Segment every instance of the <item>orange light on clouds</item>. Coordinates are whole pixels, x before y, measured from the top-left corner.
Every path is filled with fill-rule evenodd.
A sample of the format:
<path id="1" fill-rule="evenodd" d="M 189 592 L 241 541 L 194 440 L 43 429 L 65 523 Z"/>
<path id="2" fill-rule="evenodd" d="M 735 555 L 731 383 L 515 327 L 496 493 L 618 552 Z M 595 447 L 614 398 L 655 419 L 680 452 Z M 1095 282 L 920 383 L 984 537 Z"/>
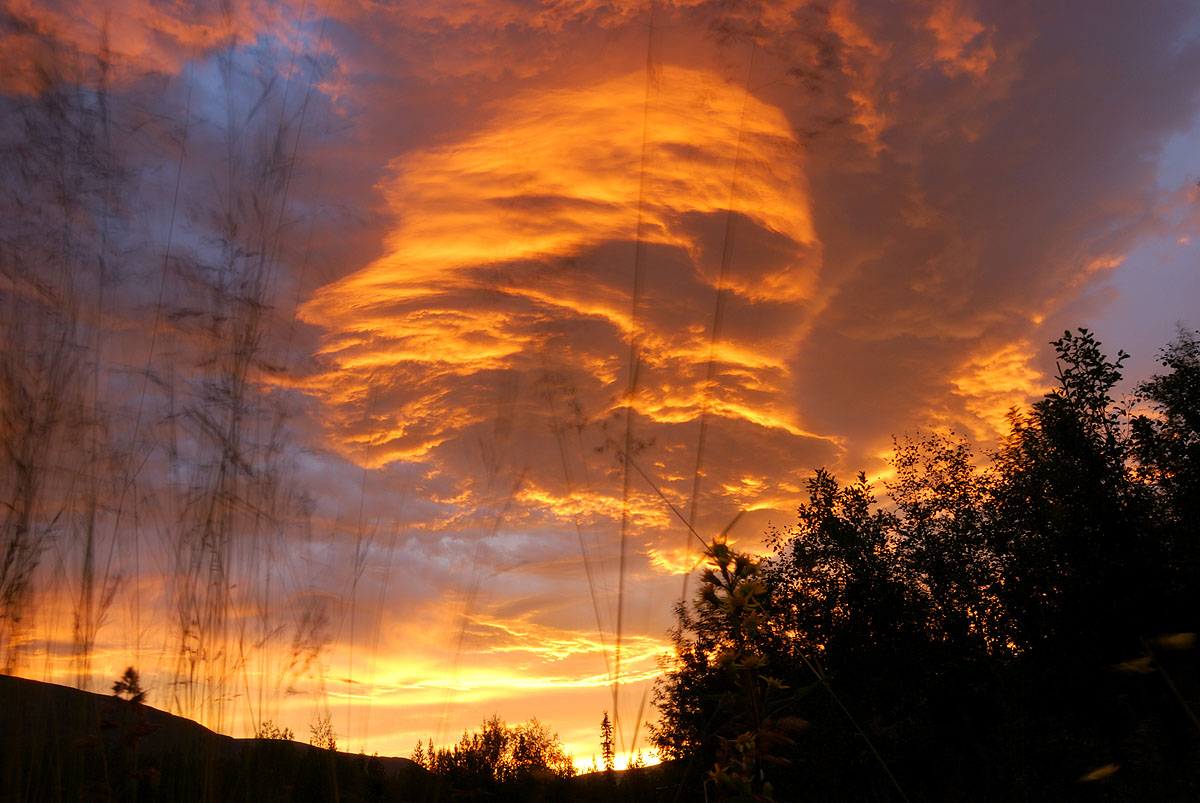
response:
<path id="1" fill-rule="evenodd" d="M 113 131 L 129 131 L 130 181 L 154 209 L 128 222 L 131 257 L 116 270 L 99 322 L 95 387 L 114 387 L 116 452 L 150 456 L 120 525 L 113 564 L 137 556 L 98 635 L 90 671 L 99 689 L 135 657 L 168 705 L 180 645 L 177 535 L 209 464 L 188 465 L 214 360 L 201 361 L 188 327 L 201 306 L 193 284 L 239 214 L 267 208 L 281 231 L 243 250 L 273 261 L 274 295 L 251 301 L 272 346 L 244 377 L 248 393 L 288 400 L 242 431 L 286 430 L 287 448 L 244 452 L 271 465 L 251 477 L 297 479 L 272 512 L 287 521 L 261 565 L 246 545 L 221 626 L 269 649 L 245 659 L 214 724 L 244 736 L 263 715 L 304 732 L 315 714 L 330 713 L 350 748 L 405 755 L 419 737 L 451 740 L 495 711 L 512 724 L 536 714 L 561 733 L 583 767 L 594 750 L 601 709 L 615 709 L 616 621 L 622 620 L 620 715 L 626 737 L 644 722 L 674 603 L 700 552 L 682 517 L 707 538 L 741 515 L 730 537 L 751 552 L 768 525 L 787 526 L 814 467 L 886 481 L 890 438 L 916 427 L 965 431 L 982 446 L 1005 432 L 1007 411 L 1045 391 L 1046 342 L 1106 298 L 1095 290 L 1136 260 L 1138 238 L 1166 221 L 1178 248 L 1190 242 L 1194 181 L 1162 201 L 1152 166 L 1167 134 L 1184 130 L 1191 96 L 1151 103 L 1173 52 L 1154 37 L 1127 43 L 1156 58 L 1096 89 L 1097 51 L 1080 47 L 1078 76 L 1032 45 L 1045 23 L 1066 47 L 1081 40 L 1077 22 L 1044 5 L 948 0 L 731 3 L 484 0 L 188 3 L 12 0 L 0 21 L 0 90 L 23 103 L 42 87 L 37 71 L 69 51 L 79 84 L 95 89 L 106 45 Z M 72 680 L 71 589 L 40 599 L 38 629 L 19 634 L 30 674 Z M 283 198 L 244 192 L 230 151 L 261 138 Z M 40 292 L 32 282 L 10 290 L 17 307 Z M 229 209 L 196 200 L 214 185 Z M 124 211 L 102 201 L 114 233 Z M 159 276 L 173 309 L 155 307 Z M 79 488 L 67 471 L 50 488 Z M 639 473 L 624 476 L 627 444 Z M 179 188 L 179 217 L 163 213 Z M 80 574 L 61 538 L 70 578 Z"/>
<path id="2" fill-rule="evenodd" d="M 936 60 L 949 76 L 964 73 L 976 78 L 983 76 L 995 61 L 996 55 L 988 36 L 988 29 L 975 19 L 960 0 L 941 0 L 933 8 L 925 25 L 936 37 Z"/>
<path id="3" fill-rule="evenodd" d="M 393 177 L 381 187 L 400 226 L 387 237 L 391 253 L 374 264 L 325 289 L 304 308 L 305 318 L 342 334 L 349 313 L 366 323 L 390 324 L 370 317 L 372 310 L 396 301 L 408 301 L 465 284 L 457 269 L 534 259 L 571 257 L 603 242 L 634 239 L 639 209 L 645 217 L 644 240 L 694 250 L 698 244 L 676 225 L 680 214 L 717 212 L 732 208 L 803 246 L 815 245 L 799 149 L 782 114 L 716 76 L 682 68 L 661 67 L 648 93 L 644 73 L 638 72 L 583 89 L 553 89 L 506 100 L 483 131 L 453 145 L 407 155 L 392 163 Z M 544 289 L 537 298 L 585 314 L 600 315 L 619 324 L 629 315 L 624 297 L 581 299 L 567 296 L 562 287 L 558 298 Z M 735 289 L 751 297 L 766 291 L 775 299 L 777 276 L 745 281 Z M 817 266 L 811 259 L 795 267 L 799 298 L 812 290 L 802 277 Z M 729 178 L 739 145 L 747 153 L 739 168 L 732 197 Z"/>
<path id="4" fill-rule="evenodd" d="M 992 439 L 1007 433 L 1007 415 L 1011 408 L 1023 406 L 1029 398 L 1038 396 L 1048 389 L 1045 376 L 1031 365 L 1032 343 L 1017 342 L 984 351 L 972 357 L 961 369 L 961 373 L 952 380 L 957 395 L 963 398 L 965 408 L 987 427 L 980 435 Z"/>
<path id="5" fill-rule="evenodd" d="M 748 302 L 801 303 L 814 294 L 821 253 L 813 231 L 801 150 L 781 112 L 717 76 L 698 70 L 662 65 L 650 78 L 640 71 L 585 87 L 530 91 L 496 105 L 484 127 L 464 139 L 396 158 L 381 189 L 397 225 L 387 237 L 388 255 L 318 292 L 300 314 L 328 332 L 321 354 L 326 368 L 311 379 L 311 389 L 327 399 L 336 415 L 340 403 L 364 399 L 374 376 L 399 369 L 417 383 L 434 383 L 436 378 L 520 367 L 533 355 L 552 348 L 548 339 L 557 322 L 591 320 L 606 328 L 611 351 L 583 350 L 580 361 L 593 365 L 598 379 L 612 383 L 622 369 L 621 344 L 632 332 L 627 283 L 597 264 L 593 276 L 565 269 L 531 273 L 530 264 L 565 264 L 612 243 L 633 241 L 641 213 L 643 242 L 678 250 L 691 265 L 689 282 L 712 288 L 716 271 L 688 216 L 725 214 L 730 209 L 790 245 L 791 255 L 761 271 L 750 264 L 727 275 L 725 289 Z M 735 395 L 711 401 L 710 412 L 811 437 L 778 402 L 746 398 L 736 388 L 776 388 L 786 369 L 776 343 L 743 338 L 710 344 L 705 327 L 667 328 L 648 313 L 640 333 L 645 363 L 681 377 L 673 391 L 668 380 L 648 385 L 634 406 L 657 422 L 680 423 L 698 419 L 705 401 L 691 374 L 713 354 Z M 478 422 L 477 413 L 439 394 L 434 397 L 436 423 L 411 405 L 429 405 L 431 397 L 406 403 L 396 421 L 431 420 L 430 428 L 415 436 L 410 426 L 379 424 L 366 450 L 360 435 L 342 441 L 355 460 L 373 467 L 425 455 L 454 429 Z M 628 257 L 622 256 L 616 266 L 625 271 Z"/>

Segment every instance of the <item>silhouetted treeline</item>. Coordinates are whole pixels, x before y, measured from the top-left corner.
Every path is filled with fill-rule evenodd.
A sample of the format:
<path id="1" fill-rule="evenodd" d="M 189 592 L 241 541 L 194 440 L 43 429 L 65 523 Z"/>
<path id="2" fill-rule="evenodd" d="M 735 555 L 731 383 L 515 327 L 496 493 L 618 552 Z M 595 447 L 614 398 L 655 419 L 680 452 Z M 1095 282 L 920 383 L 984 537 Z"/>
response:
<path id="1" fill-rule="evenodd" d="M 1160 355 L 1164 372 L 1139 385 L 1127 409 L 1112 397 L 1126 354 L 1110 361 L 1093 335 L 1082 329 L 1055 342 L 1059 367 L 1058 385 L 1027 412 L 1010 413 L 1011 432 L 982 462 L 965 441 L 941 434 L 897 442 L 892 460 L 895 473 L 878 500 L 864 475 L 845 485 L 823 469 L 814 473 L 796 525 L 768 533 L 772 556 L 760 562 L 716 542 L 694 604 L 680 606 L 674 638 L 677 660 L 656 690 L 661 719 L 653 735 L 661 753 L 688 766 L 684 798 L 699 799 L 705 778 L 720 800 L 1200 800 L 1200 663 L 1196 652 L 1200 484 L 1200 339 L 1186 331 Z"/>
<path id="2" fill-rule="evenodd" d="M 510 727 L 494 716 L 485 720 L 478 731 L 467 733 L 453 747 L 439 748 L 419 741 L 412 759 L 427 771 L 408 791 L 425 801 L 481 800 L 578 803 L 605 803 L 609 801 L 640 801 L 644 803 L 673 800 L 677 789 L 675 768 L 668 766 L 644 766 L 640 755 L 627 770 L 616 772 L 606 758 L 606 770 L 577 775 L 571 756 L 565 752 L 557 736 L 536 719 Z M 601 746 L 603 752 L 605 733 L 602 725 Z M 607 738 L 613 738 L 609 724 Z"/>
<path id="3" fill-rule="evenodd" d="M 502 794 L 508 799 L 542 799 L 547 786 L 558 785 L 575 774 L 572 758 L 562 747 L 557 735 L 535 719 L 510 727 L 494 716 L 484 721 L 479 731 L 464 734 L 458 744 L 451 748 L 435 748 L 431 739 L 427 748 L 418 743 L 412 759 L 431 773 L 433 796 L 449 799 L 474 799 Z"/>

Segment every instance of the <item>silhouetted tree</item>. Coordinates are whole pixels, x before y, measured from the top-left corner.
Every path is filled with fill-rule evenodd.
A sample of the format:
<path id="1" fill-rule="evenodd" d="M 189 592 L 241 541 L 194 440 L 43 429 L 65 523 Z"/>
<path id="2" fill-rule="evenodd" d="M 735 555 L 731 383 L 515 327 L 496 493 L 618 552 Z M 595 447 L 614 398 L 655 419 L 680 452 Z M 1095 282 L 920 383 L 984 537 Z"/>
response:
<path id="1" fill-rule="evenodd" d="M 464 734 L 453 748 L 434 749 L 431 744 L 425 754 L 427 768 L 436 775 L 452 799 L 499 795 L 501 799 L 521 800 L 538 798 L 549 785 L 575 775 L 573 759 L 562 747 L 557 735 L 535 719 L 515 726 L 508 726 L 495 715 L 484 721 L 479 731 Z"/>
<path id="2" fill-rule="evenodd" d="M 1133 446 L 1142 476 L 1156 491 L 1158 522 L 1168 533 L 1165 560 L 1174 570 L 1169 594 L 1176 600 L 1175 611 L 1200 611 L 1200 584 L 1193 580 L 1200 574 L 1200 332 L 1180 331 L 1178 338 L 1161 352 L 1159 362 L 1169 372 L 1155 375 L 1138 386 L 1137 399 L 1150 407 L 1149 413 L 1135 416 L 1131 422 Z M 1170 630 L 1185 630 L 1195 627 L 1194 620 L 1180 618 L 1168 624 Z"/>
<path id="3" fill-rule="evenodd" d="M 411 758 L 414 763 L 421 767 L 426 767 L 426 757 L 422 740 L 419 739 L 411 755 Z"/>
<path id="4" fill-rule="evenodd" d="M 674 658 L 655 690 L 661 720 L 652 733 L 661 756 L 714 766 L 719 791 L 749 799 L 765 791 L 741 782 L 762 772 L 763 733 L 751 685 L 727 670 L 752 662 L 776 690 L 818 685 L 820 693 L 781 698 L 810 724 L 795 750 L 783 739 L 774 748 L 793 763 L 773 770 L 777 790 L 848 799 L 1015 799 L 1078 794 L 1078 783 L 1106 783 L 1120 798 L 1189 796 L 1200 784 L 1194 644 L 1200 613 L 1196 594 L 1200 384 L 1200 343 L 1187 332 L 1162 353 L 1166 373 L 1139 385 L 1136 399 L 1152 409 L 1132 417 L 1113 399 L 1125 353 L 1110 361 L 1092 333 L 1082 329 L 1053 342 L 1058 354 L 1058 385 L 1027 411 L 1010 414 L 1011 432 L 982 468 L 967 442 L 942 434 L 897 441 L 892 461 L 896 474 L 880 500 L 863 475 L 844 487 L 825 469 L 815 471 L 795 526 L 767 533 L 773 556 L 755 568 L 732 554 L 725 570 L 708 569 L 694 605 L 678 605 Z M 738 587 L 756 604 L 738 604 Z"/>
<path id="5" fill-rule="evenodd" d="M 773 785 L 766 771 L 773 765 L 788 764 L 781 748 L 793 744 L 791 736 L 804 722 L 789 714 L 796 697 L 770 670 L 769 628 L 763 611 L 769 589 L 760 575 L 760 564 L 749 555 L 735 550 L 722 540 L 715 540 L 706 549 L 707 564 L 691 610 L 681 602 L 677 609 L 680 621 L 672 635 L 676 646 L 676 665 L 655 688 L 655 701 L 664 717 L 650 732 L 660 756 L 691 759 L 698 751 L 722 799 L 772 800 Z"/>
<path id="6" fill-rule="evenodd" d="M 277 726 L 270 720 L 265 720 L 256 731 L 256 738 L 261 740 L 292 741 L 294 738 L 294 732 L 289 728 L 281 728 Z"/>
<path id="7" fill-rule="evenodd" d="M 613 730 L 612 724 L 607 711 L 605 709 L 601 724 L 601 752 L 604 769 L 607 775 L 611 776 L 614 770 L 615 764 L 615 754 Z"/>
<path id="8" fill-rule="evenodd" d="M 1065 652 L 1105 653 L 1113 659 L 1137 640 L 1138 621 L 1152 603 L 1153 590 L 1145 584 L 1157 581 L 1162 555 L 1155 528 L 1144 528 L 1149 513 L 1147 488 L 1135 481 L 1129 466 L 1130 448 L 1122 426 L 1123 411 L 1114 406 L 1111 392 L 1121 377 L 1122 351 L 1114 362 L 1107 359 L 1093 335 L 1082 328 L 1077 336 L 1068 332 L 1054 344 L 1059 356 L 1059 385 L 1026 413 L 1012 415 L 1012 431 L 996 456 L 998 546 L 1006 568 L 1002 602 L 1021 625 L 1021 646 L 1035 649 L 1047 639 Z"/>
<path id="9" fill-rule="evenodd" d="M 317 716 L 316 722 L 310 723 L 310 736 L 309 745 L 335 753 L 337 749 L 336 735 L 332 727 L 330 715 Z"/>

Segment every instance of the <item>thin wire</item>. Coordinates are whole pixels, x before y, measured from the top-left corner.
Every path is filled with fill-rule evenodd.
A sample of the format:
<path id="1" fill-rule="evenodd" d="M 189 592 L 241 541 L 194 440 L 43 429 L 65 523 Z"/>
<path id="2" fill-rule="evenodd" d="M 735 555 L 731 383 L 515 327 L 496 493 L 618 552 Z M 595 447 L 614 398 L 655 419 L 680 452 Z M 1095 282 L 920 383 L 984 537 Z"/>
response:
<path id="1" fill-rule="evenodd" d="M 900 784 L 891 771 L 888 765 L 858 722 L 834 691 L 827 677 L 805 653 L 801 652 L 801 656 L 818 681 L 826 689 L 837 704 L 863 739 L 895 787 L 902 800 L 908 803 L 908 798 Z"/>
<path id="2" fill-rule="evenodd" d="M 361 553 L 364 538 L 363 531 L 363 522 L 365 503 L 365 492 L 367 485 L 371 450 L 375 434 L 375 417 L 379 395 L 376 387 L 368 413 L 368 433 L 367 446 L 360 484 L 360 496 L 356 526 L 356 540 L 352 570 L 350 616 L 350 631 L 348 648 L 347 691 L 346 713 L 347 717 L 346 730 L 348 740 L 352 738 L 353 669 L 354 645 L 357 596 L 357 586 L 362 572 L 365 568 L 365 559 Z M 374 531 L 370 538 L 366 539 L 368 551 L 374 537 Z"/>
<path id="3" fill-rule="evenodd" d="M 757 41 L 752 39 L 750 56 L 748 62 L 741 113 L 727 208 L 721 261 L 718 275 L 705 379 L 703 384 L 701 413 L 689 512 L 687 522 L 690 531 L 695 524 L 700 494 L 700 484 L 707 440 L 713 385 L 715 376 L 716 350 L 723 324 L 727 293 L 727 277 L 732 257 L 736 223 L 735 204 L 738 175 L 743 155 L 743 141 Z M 690 572 L 683 574 L 681 600 L 686 600 Z M 690 560 L 690 538 L 686 542 L 687 556 Z"/>
<path id="4" fill-rule="evenodd" d="M 693 536 L 707 549 L 708 544 L 700 534 L 696 531 L 688 520 L 679 510 L 663 493 L 658 486 L 653 480 L 640 466 L 637 462 L 631 459 L 630 464 L 642 477 L 668 507 L 671 511 L 684 525 Z"/>
<path id="5" fill-rule="evenodd" d="M 650 9 L 650 18 L 645 69 L 646 73 L 641 156 L 632 290 L 631 295 L 629 378 L 626 398 L 626 412 L 623 463 L 622 505 L 620 535 L 619 577 L 615 655 L 615 679 L 613 685 L 614 724 L 617 732 L 621 734 L 619 699 L 624 621 L 626 573 L 629 538 L 629 498 L 631 487 L 630 471 L 632 460 L 633 434 L 633 418 L 640 371 L 640 338 L 638 328 L 638 309 L 640 301 L 645 244 L 644 239 L 644 204 L 647 176 L 646 164 L 650 141 L 650 105 L 655 76 L 654 64 L 655 8 L 652 2 Z"/>
<path id="6" fill-rule="evenodd" d="M 572 516 L 588 583 L 601 649 L 605 664 L 605 671 L 612 683 L 616 679 L 609 658 L 602 620 L 594 570 L 588 554 L 578 511 L 573 511 Z M 575 492 L 566 453 L 565 435 L 562 427 L 555 421 L 552 425 L 558 448 L 560 460 L 569 501 L 573 501 Z M 558 418 L 553 406 L 553 401 L 547 393 L 547 401 L 551 408 L 551 416 Z"/>

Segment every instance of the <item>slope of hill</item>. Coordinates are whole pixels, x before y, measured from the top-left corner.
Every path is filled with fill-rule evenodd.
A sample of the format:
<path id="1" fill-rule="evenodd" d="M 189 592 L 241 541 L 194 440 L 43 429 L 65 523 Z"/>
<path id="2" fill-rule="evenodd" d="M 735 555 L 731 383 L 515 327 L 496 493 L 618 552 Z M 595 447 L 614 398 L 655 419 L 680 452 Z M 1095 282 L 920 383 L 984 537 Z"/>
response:
<path id="1" fill-rule="evenodd" d="M 235 738 L 215 733 L 193 721 L 111 695 L 104 695 L 0 674 L 0 803 L 29 803 L 75 801 L 137 801 L 141 803 L 259 803 L 401 803 L 485 799 L 518 803 L 613 803 L 626 800 L 647 803 L 674 799 L 680 768 L 670 763 L 627 772 L 593 773 L 562 779 L 534 777 L 485 791 L 452 778 L 433 775 L 409 759 L 334 752 L 291 741 Z"/>
<path id="2" fill-rule="evenodd" d="M 293 742 L 233 738 L 216 733 L 190 720 L 118 698 L 0 674 L 0 802 L 100 800 L 175 801 L 338 801 L 417 800 L 423 798 L 427 773 L 407 758 L 383 758 L 332 752 Z"/>

